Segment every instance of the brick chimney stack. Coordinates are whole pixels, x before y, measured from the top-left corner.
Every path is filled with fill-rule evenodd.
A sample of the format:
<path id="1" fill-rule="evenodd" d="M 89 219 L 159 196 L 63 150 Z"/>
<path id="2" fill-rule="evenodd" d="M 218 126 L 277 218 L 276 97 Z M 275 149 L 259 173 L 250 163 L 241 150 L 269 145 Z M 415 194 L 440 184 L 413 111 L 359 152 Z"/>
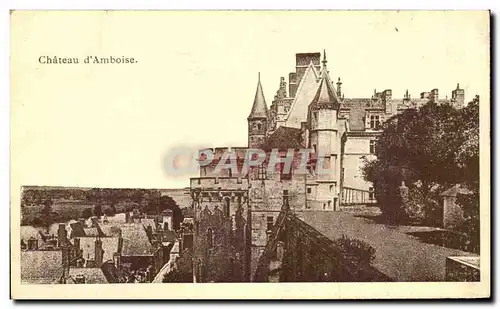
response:
<path id="1" fill-rule="evenodd" d="M 104 252 L 102 248 L 102 241 L 100 238 L 96 238 L 95 245 L 95 260 L 97 267 L 100 267 L 103 261 L 103 254 Z"/>
<path id="2" fill-rule="evenodd" d="M 64 223 L 60 223 L 58 227 L 58 246 L 61 247 L 65 246 L 67 238 L 67 234 L 66 232 L 65 225 Z"/>

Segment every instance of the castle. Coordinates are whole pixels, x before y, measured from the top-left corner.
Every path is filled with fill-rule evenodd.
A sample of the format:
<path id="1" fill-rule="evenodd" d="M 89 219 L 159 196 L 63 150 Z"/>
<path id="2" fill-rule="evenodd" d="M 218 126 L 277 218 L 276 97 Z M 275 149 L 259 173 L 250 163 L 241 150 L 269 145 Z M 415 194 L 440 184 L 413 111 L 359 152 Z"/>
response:
<path id="1" fill-rule="evenodd" d="M 412 98 L 407 91 L 404 97 L 399 99 L 393 98 L 391 89 L 380 92 L 375 91 L 371 98 L 346 98 L 342 91 L 342 83 L 339 76 L 336 83 L 331 80 L 325 52 L 321 60 L 321 53 L 298 53 L 296 57 L 296 70 L 289 74 L 288 87 L 283 76 L 276 94 L 268 109 L 259 76 L 255 97 L 248 120 L 248 147 L 226 147 L 210 149 L 214 159 L 208 164 L 200 164 L 200 177 L 190 179 L 190 188 L 195 214 L 195 229 L 193 270 L 195 282 L 206 282 L 251 281 L 258 261 L 266 245 L 277 217 L 283 207 L 288 207 L 300 217 L 301 212 L 314 211 L 340 211 L 343 205 L 375 203 L 373 186 L 362 178 L 361 165 L 365 158 L 369 160 L 374 158 L 376 138 L 381 132 L 381 123 L 405 109 L 419 107 L 429 102 L 448 103 L 460 108 L 464 103 L 464 90 L 459 87 L 452 91 L 451 99 L 440 99 L 438 89 L 420 93 L 420 98 Z M 227 159 L 229 154 L 234 155 L 240 163 L 244 159 L 248 148 L 264 149 L 268 157 L 262 165 L 250 168 L 245 175 L 236 174 L 230 169 L 217 170 L 216 164 Z M 272 156 L 285 157 L 288 150 L 297 152 L 301 149 L 309 149 L 312 153 L 307 162 L 308 169 L 303 173 L 293 169 L 286 173 L 282 161 L 270 172 L 268 165 Z M 314 166 L 320 163 L 327 173 L 314 173 Z M 292 166 L 296 166 L 300 158 L 294 156 Z M 203 160 L 203 152 L 208 149 L 201 149 L 199 160 Z"/>

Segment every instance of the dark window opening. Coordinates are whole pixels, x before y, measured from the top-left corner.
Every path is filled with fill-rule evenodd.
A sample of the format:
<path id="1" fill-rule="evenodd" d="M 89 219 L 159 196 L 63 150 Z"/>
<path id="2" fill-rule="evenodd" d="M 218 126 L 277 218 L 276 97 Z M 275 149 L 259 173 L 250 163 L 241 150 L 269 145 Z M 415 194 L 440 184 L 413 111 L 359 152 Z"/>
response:
<path id="1" fill-rule="evenodd" d="M 310 194 L 311 194 L 312 190 L 313 189 L 309 187 L 308 189 L 307 187 L 307 193 Z"/>
<path id="2" fill-rule="evenodd" d="M 268 216 L 267 219 L 267 231 L 272 231 L 274 224 L 274 220 L 272 216 Z"/>
<path id="3" fill-rule="evenodd" d="M 265 166 L 261 165 L 257 167 L 257 179 L 261 180 L 265 180 L 267 177 L 267 172 Z"/>
<path id="4" fill-rule="evenodd" d="M 214 247 L 213 246 L 213 232 L 211 228 L 208 228 L 207 233 L 207 246 L 210 248 Z"/>
<path id="5" fill-rule="evenodd" d="M 285 164 L 286 163 L 280 163 L 279 167 L 280 171 L 280 179 L 281 181 L 286 180 L 291 180 L 292 178 L 292 168 L 286 171 L 284 170 Z"/>
<path id="6" fill-rule="evenodd" d="M 375 188 L 371 187 L 369 189 L 369 198 L 370 200 L 374 200 L 374 189 Z"/>
<path id="7" fill-rule="evenodd" d="M 369 152 L 370 150 L 370 154 L 375 154 L 376 141 L 374 140 L 370 140 L 370 144 L 369 148 L 370 146 Z"/>
<path id="8" fill-rule="evenodd" d="M 378 129 L 380 125 L 380 116 L 378 115 L 371 115 L 370 118 L 370 128 L 374 129 Z"/>

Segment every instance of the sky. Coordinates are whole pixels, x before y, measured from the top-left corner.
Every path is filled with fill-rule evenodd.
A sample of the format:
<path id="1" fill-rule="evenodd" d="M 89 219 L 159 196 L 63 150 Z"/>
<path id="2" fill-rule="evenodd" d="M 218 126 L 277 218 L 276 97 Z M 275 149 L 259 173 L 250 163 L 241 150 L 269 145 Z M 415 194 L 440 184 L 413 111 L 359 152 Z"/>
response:
<path id="1" fill-rule="evenodd" d="M 178 146 L 199 147 L 247 146 L 247 118 L 253 102 L 259 71 L 266 100 L 269 107 L 279 85 L 280 77 L 294 71 L 296 53 L 326 51 L 330 76 L 335 80 L 341 76 L 345 97 L 370 97 L 374 90 L 392 89 L 394 97 L 403 97 L 406 88 L 413 97 L 437 87 L 441 97 L 450 96 L 457 83 L 465 90 L 467 102 L 477 94 L 486 97 L 489 93 L 489 15 L 485 12 L 445 11 L 427 12 L 371 12 L 367 11 L 347 12 L 310 11 L 292 12 L 172 12 L 159 11 L 56 12 L 17 12 L 11 16 L 11 175 L 14 185 L 45 185 L 132 188 L 176 188 L 189 186 L 189 175 L 174 177 L 165 173 L 165 154 Z M 48 65 L 38 63 L 39 56 L 78 57 L 82 59 L 89 55 L 134 57 L 138 63 L 125 65 L 96 64 L 82 65 Z"/>

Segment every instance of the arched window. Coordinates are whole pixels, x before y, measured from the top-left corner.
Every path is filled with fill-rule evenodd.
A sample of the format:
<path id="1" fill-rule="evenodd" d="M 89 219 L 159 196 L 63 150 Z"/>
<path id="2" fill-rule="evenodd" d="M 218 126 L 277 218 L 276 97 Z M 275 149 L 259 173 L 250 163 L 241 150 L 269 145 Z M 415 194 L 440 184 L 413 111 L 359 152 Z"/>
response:
<path id="1" fill-rule="evenodd" d="M 207 231 L 207 246 L 210 248 L 214 247 L 213 246 L 213 232 L 212 228 L 208 228 Z"/>

